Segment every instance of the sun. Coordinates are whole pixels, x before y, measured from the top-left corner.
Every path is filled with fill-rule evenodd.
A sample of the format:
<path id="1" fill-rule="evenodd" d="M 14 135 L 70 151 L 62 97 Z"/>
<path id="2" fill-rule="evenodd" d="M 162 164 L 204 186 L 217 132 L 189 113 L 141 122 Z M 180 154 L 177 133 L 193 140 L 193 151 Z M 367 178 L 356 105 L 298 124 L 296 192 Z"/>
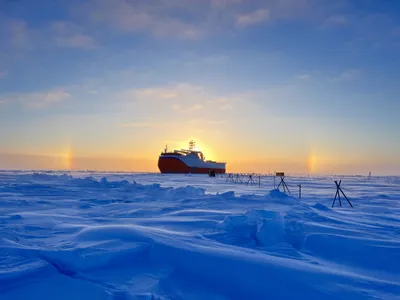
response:
<path id="1" fill-rule="evenodd" d="M 192 139 L 195 143 L 195 145 L 194 150 L 202 152 L 206 159 L 212 158 L 213 154 L 213 152 L 211 148 L 203 141 L 198 138 L 193 137 L 179 144 L 181 145 L 180 149 L 188 149 L 189 147 L 189 143 Z"/>

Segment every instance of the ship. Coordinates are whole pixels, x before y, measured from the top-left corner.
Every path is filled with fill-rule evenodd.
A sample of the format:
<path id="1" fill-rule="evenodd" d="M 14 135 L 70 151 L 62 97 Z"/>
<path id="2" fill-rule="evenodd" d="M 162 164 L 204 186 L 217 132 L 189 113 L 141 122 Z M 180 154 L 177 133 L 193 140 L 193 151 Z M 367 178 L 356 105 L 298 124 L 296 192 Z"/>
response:
<path id="1" fill-rule="evenodd" d="M 196 174 L 210 174 L 210 172 L 217 174 L 224 174 L 226 171 L 226 162 L 219 162 L 207 160 L 201 151 L 195 150 L 195 143 L 193 140 L 189 142 L 189 148 L 185 149 L 169 151 L 167 145 L 164 151 L 160 155 L 158 161 L 158 167 L 161 173 L 181 173 L 185 174 L 189 173 Z"/>

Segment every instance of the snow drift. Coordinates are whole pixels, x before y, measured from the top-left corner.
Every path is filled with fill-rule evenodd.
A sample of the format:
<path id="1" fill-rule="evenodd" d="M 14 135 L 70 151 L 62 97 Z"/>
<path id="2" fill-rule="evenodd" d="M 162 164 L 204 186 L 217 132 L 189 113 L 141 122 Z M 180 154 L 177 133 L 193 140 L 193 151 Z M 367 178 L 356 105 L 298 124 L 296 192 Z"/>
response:
<path id="1" fill-rule="evenodd" d="M 132 175 L 131 180 L 110 180 L 103 176 L 97 178 L 90 176 L 79 177 L 67 175 L 0 173 L 0 225 L 0 299 L 234 299 L 396 299 L 400 294 L 400 258 L 399 219 L 400 206 L 395 192 L 376 190 L 376 200 L 366 201 L 353 210 L 347 208 L 331 209 L 325 199 L 312 198 L 299 200 L 274 189 L 261 195 L 236 195 L 237 190 L 209 193 L 208 189 L 215 189 L 216 182 L 210 179 L 201 186 L 189 185 L 176 187 L 172 181 L 168 187 L 159 183 L 139 184 Z M 377 209 L 377 200 L 380 205 L 390 207 L 390 211 Z M 154 174 L 141 178 L 154 182 Z M 180 180 L 189 180 L 184 175 Z"/>

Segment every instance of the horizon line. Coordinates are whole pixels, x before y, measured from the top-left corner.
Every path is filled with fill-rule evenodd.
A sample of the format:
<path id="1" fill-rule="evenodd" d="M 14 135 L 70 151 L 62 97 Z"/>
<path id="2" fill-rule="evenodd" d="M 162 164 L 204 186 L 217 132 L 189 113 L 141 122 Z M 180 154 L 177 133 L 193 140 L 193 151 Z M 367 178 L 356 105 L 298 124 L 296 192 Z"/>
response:
<path id="1" fill-rule="evenodd" d="M 9 172 L 33 172 L 50 173 L 54 172 L 61 173 L 71 173 L 75 172 L 80 173 L 122 173 L 126 174 L 130 173 L 139 174 L 149 174 L 172 175 L 197 175 L 204 176 L 208 174 L 184 173 L 163 173 L 155 171 L 141 171 L 107 170 L 102 170 L 76 169 L 72 170 L 60 169 L 49 169 L 45 168 L 41 169 L 14 169 L 0 168 L 0 173 Z M 329 176 L 358 177 L 369 177 L 369 175 L 357 174 L 351 174 L 329 173 L 316 173 L 316 174 L 296 172 L 285 172 L 285 177 L 325 177 Z M 268 177 L 281 177 L 270 173 L 244 172 L 227 172 L 221 175 L 237 174 L 246 176 L 247 175 L 252 175 Z M 374 175 L 371 174 L 371 178 L 376 177 L 400 177 L 400 174 L 394 175 L 396 174 Z"/>

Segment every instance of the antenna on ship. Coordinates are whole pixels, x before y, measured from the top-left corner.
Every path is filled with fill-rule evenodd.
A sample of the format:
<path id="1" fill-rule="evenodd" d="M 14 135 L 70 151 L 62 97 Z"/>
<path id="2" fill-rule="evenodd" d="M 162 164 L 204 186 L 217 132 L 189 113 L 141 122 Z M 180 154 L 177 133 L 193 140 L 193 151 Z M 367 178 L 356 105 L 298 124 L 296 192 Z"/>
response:
<path id="1" fill-rule="evenodd" d="M 192 150 L 195 148 L 195 143 L 192 139 L 189 143 L 189 150 L 193 151 Z"/>

